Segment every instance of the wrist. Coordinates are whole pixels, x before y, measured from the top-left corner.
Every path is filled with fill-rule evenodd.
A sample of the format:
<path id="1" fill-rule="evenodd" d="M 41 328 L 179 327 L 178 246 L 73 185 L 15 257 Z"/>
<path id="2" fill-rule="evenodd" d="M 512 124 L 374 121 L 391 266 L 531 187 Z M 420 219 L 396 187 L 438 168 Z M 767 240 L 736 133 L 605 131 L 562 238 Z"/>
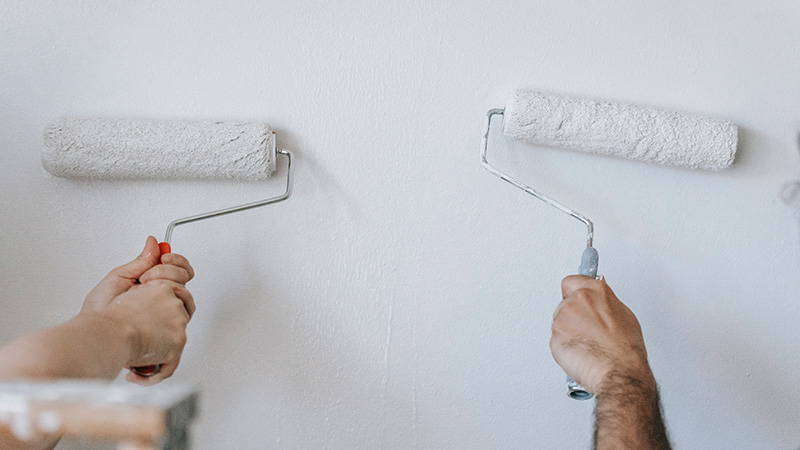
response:
<path id="1" fill-rule="evenodd" d="M 137 341 L 135 328 L 125 321 L 103 313 L 81 311 L 71 322 L 78 324 L 82 327 L 92 330 L 93 335 L 97 336 L 99 341 L 104 343 L 104 347 L 108 349 L 115 355 L 119 357 L 121 366 L 126 366 L 136 353 Z"/>
<path id="2" fill-rule="evenodd" d="M 598 398 L 619 395 L 636 395 L 649 396 L 657 394 L 657 384 L 651 370 L 645 362 L 643 365 L 630 368 L 616 368 L 611 370 L 604 375 L 599 383 L 596 394 Z"/>

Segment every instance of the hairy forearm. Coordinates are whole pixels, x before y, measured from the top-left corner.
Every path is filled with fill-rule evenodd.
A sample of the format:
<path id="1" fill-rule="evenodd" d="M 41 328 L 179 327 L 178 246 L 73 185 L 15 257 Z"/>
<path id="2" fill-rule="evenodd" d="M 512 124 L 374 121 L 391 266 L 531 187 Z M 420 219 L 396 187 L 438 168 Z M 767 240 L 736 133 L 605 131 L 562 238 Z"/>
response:
<path id="1" fill-rule="evenodd" d="M 595 449 L 599 450 L 620 449 L 669 450 L 670 446 L 661 414 L 657 385 L 651 373 L 647 372 L 636 376 L 619 372 L 613 372 L 607 375 L 597 396 L 596 408 Z"/>
<path id="2" fill-rule="evenodd" d="M 89 378 L 113 379 L 124 366 L 130 355 L 131 337 L 120 324 L 96 315 L 82 314 L 63 324 L 36 332 L 19 338 L 0 349 L 0 379 Z"/>

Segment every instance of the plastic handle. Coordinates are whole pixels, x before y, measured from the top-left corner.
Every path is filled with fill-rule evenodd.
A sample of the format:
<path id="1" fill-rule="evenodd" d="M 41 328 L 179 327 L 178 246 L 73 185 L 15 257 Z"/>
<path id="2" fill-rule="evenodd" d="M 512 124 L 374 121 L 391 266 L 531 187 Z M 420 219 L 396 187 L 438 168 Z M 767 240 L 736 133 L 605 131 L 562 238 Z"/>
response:
<path id="1" fill-rule="evenodd" d="M 598 252 L 592 247 L 587 247 L 583 252 L 579 269 L 579 274 L 582 275 L 596 278 L 597 274 L 599 259 Z M 571 377 L 567 376 L 567 380 L 568 396 L 573 399 L 580 400 L 587 400 L 593 398 L 594 394 L 588 391 L 575 381 Z"/>
<path id="2" fill-rule="evenodd" d="M 582 275 L 594 278 L 598 277 L 597 276 L 599 257 L 598 253 L 596 249 L 592 247 L 587 247 L 583 252 L 581 259 L 581 263 L 579 269 L 579 274 Z"/>
<path id="3" fill-rule="evenodd" d="M 131 368 L 131 371 L 142 377 L 148 378 L 153 376 L 159 373 L 161 368 L 160 363 L 155 365 L 136 367 Z M 160 242 L 158 245 L 160 251 L 160 255 L 171 253 L 171 245 L 167 242 Z"/>

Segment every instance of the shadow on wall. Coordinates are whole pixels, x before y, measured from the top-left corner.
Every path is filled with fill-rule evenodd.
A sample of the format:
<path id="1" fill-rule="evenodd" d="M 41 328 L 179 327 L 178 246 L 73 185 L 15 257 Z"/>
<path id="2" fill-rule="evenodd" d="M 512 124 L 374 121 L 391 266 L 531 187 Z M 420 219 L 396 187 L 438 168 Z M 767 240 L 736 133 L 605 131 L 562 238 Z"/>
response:
<path id="1" fill-rule="evenodd" d="M 791 206 L 800 207 L 800 180 L 794 180 L 786 183 L 783 188 L 782 193 L 782 198 L 785 202 Z M 800 154 L 800 133 L 798 133 L 797 140 L 798 151 Z"/>
<path id="2" fill-rule="evenodd" d="M 800 223 L 800 179 L 785 183 L 781 191 L 781 198 L 787 205 L 794 209 L 796 214 L 798 217 L 798 226 Z M 797 140 L 798 151 L 800 154 L 800 133 L 798 133 Z M 799 229 L 800 232 L 800 225 Z"/>
<path id="3" fill-rule="evenodd" d="M 313 155 L 325 149 L 317 149 L 309 148 L 309 143 L 297 136 L 292 131 L 282 128 L 274 128 L 278 135 L 278 147 L 292 151 L 295 163 L 294 190 L 297 194 L 298 190 L 305 195 L 322 195 L 327 199 L 328 203 L 342 206 L 349 217 L 358 218 L 364 218 L 364 213 L 356 201 L 343 186 L 333 171 L 328 168 L 325 163 L 321 163 L 314 159 Z"/>

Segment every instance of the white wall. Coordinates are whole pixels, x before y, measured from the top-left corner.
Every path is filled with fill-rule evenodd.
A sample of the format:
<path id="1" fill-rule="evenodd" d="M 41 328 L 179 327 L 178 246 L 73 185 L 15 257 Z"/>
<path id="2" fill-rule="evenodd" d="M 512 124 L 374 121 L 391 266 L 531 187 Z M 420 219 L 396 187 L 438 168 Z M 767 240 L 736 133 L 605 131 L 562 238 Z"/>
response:
<path id="1" fill-rule="evenodd" d="M 177 228 L 173 246 L 192 260 L 199 276 L 190 284 L 199 306 L 177 381 L 200 383 L 204 392 L 202 417 L 196 429 L 197 448 L 464 449 L 587 448 L 592 405 L 565 398 L 562 374 L 551 358 L 547 345 L 552 311 L 560 299 L 559 280 L 576 268 L 582 243 L 582 226 L 487 174 L 478 163 L 479 138 L 485 109 L 502 105 L 512 88 L 525 87 L 634 102 L 729 119 L 742 126 L 736 166 L 724 173 L 700 173 L 499 142 L 495 152 L 502 166 L 595 219 L 602 272 L 640 318 L 663 395 L 671 435 L 678 448 L 795 448 L 800 445 L 800 402 L 798 341 L 800 245 L 796 213 L 779 200 L 780 185 L 800 174 L 796 141 L 800 123 L 799 2 L 706 1 L 328 2 L 139 2 L 103 1 L 31 2 L 0 0 L 0 236 L 2 303 L 0 339 L 64 319 L 77 310 L 85 293 L 109 268 L 135 255 L 147 233 L 161 234 L 169 219 L 278 193 L 281 180 L 253 184 L 165 182 L 83 183 L 47 178 L 38 164 L 42 128 L 59 115 L 266 120 L 279 129 L 282 143 L 297 153 L 296 195 L 286 204 Z"/>

